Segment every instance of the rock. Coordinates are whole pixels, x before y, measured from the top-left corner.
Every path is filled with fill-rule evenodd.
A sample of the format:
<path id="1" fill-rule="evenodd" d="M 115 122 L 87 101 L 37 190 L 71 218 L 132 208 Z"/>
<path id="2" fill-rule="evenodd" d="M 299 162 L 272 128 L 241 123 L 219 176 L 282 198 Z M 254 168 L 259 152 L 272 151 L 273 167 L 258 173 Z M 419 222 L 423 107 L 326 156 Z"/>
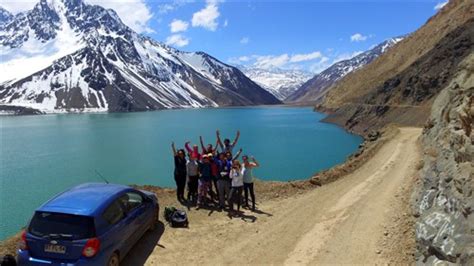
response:
<path id="1" fill-rule="evenodd" d="M 439 94 L 433 104 L 429 127 L 425 127 L 421 140 L 424 151 L 424 165 L 420 170 L 420 181 L 417 199 L 413 213 L 417 220 L 415 227 L 415 234 L 417 245 L 416 259 L 419 264 L 439 264 L 458 263 L 471 265 L 474 260 L 474 216 L 472 212 L 474 205 L 474 143 L 472 139 L 472 118 L 471 113 L 474 91 L 474 86 L 466 84 L 474 81 L 463 76 L 453 81 L 448 87 Z M 474 59 L 466 63 L 474 67 Z"/>
<path id="2" fill-rule="evenodd" d="M 367 137 L 367 140 L 372 142 L 373 141 L 377 140 L 381 135 L 382 134 L 378 131 L 373 131 L 369 133 Z"/>

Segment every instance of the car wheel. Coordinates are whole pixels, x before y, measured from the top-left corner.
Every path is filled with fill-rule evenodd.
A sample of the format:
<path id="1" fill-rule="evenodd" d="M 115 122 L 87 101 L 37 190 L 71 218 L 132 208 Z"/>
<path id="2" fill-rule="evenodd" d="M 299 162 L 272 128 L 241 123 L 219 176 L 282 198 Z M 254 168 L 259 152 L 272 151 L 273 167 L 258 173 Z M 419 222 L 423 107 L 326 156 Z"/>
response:
<path id="1" fill-rule="evenodd" d="M 119 257 L 117 253 L 113 253 L 113 254 L 109 259 L 107 265 L 108 266 L 119 266 L 120 262 Z"/>

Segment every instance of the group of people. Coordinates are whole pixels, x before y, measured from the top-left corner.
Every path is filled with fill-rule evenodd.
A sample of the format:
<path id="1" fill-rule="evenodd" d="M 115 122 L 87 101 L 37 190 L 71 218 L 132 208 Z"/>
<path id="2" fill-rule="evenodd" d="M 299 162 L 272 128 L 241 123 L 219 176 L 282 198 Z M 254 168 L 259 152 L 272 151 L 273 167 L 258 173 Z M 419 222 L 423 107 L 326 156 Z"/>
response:
<path id="1" fill-rule="evenodd" d="M 237 205 L 238 212 L 243 202 L 242 193 L 244 191 L 245 199 L 245 207 L 255 210 L 254 180 L 252 169 L 260 166 L 254 157 L 249 158 L 246 154 L 242 156 L 242 164 L 239 160 L 242 150 L 241 148 L 235 155 L 233 152 L 240 136 L 239 130 L 233 142 L 226 138 L 222 144 L 219 129 L 216 133 L 217 140 L 215 145 L 209 144 L 205 147 L 202 136 L 200 137 L 201 151 L 200 153 L 198 145 L 191 145 L 189 141 L 185 143 L 185 149 L 176 149 L 174 142 L 171 144 L 174 157 L 175 168 L 174 173 L 177 189 L 177 198 L 179 202 L 195 204 L 202 207 L 217 203 L 219 211 L 225 208 L 227 203 L 231 212 L 234 212 L 234 205 Z M 188 188 L 187 199 L 184 198 L 186 183 Z M 249 202 L 249 195 L 251 200 L 251 208 Z"/>

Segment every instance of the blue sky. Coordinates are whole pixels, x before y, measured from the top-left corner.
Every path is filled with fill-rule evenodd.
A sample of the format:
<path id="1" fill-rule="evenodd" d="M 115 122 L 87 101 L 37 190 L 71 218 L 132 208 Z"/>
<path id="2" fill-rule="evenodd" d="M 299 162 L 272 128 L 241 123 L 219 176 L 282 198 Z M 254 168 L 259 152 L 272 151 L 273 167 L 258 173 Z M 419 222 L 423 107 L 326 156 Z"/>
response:
<path id="1" fill-rule="evenodd" d="M 385 1 L 381 0 L 363 1 L 248 1 L 218 0 L 196 1 L 181 0 L 169 1 L 145 0 L 86 0 L 84 1 L 115 9 L 124 22 L 136 30 L 179 49 L 187 51 L 203 51 L 227 63 L 252 65 L 262 67 L 277 67 L 291 69 L 302 69 L 314 72 L 318 72 L 338 60 L 350 57 L 358 52 L 366 50 L 388 38 L 406 34 L 414 31 L 425 23 L 427 19 L 436 13 L 439 7 L 445 0 L 404 1 L 400 0 Z M 1 5 L 14 12 L 29 8 L 31 0 L 2 0 Z"/>
<path id="2" fill-rule="evenodd" d="M 189 23 L 187 30 L 177 33 L 186 41 L 182 43 L 171 40 L 170 44 L 188 51 L 204 51 L 228 63 L 235 64 L 246 64 L 265 67 L 300 68 L 314 72 L 320 71 L 335 61 L 365 50 L 386 39 L 412 32 L 421 26 L 437 11 L 434 7 L 440 2 L 426 1 L 318 1 L 227 1 L 223 2 L 195 2 L 182 5 L 169 12 L 163 13 L 154 11 L 158 17 L 149 25 L 156 31 L 150 35 L 156 39 L 165 41 L 171 35 L 170 24 L 173 20 L 181 20 Z M 217 24 L 216 28 L 193 27 L 193 14 L 213 4 L 217 8 L 219 15 L 215 20 Z M 160 8 L 155 4 L 151 3 L 151 7 Z"/>

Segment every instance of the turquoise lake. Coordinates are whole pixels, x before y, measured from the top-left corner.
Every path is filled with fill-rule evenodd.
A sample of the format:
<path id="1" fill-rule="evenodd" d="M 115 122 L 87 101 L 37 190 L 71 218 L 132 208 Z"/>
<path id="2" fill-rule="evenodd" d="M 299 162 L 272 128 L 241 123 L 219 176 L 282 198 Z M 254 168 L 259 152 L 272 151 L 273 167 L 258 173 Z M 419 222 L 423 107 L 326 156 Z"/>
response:
<path id="1" fill-rule="evenodd" d="M 10 116 L 0 117 L 0 240 L 16 233 L 27 223 L 33 211 L 45 201 L 56 194 L 74 185 L 86 182 L 102 182 L 95 172 L 96 169 L 112 183 L 131 184 L 148 184 L 167 187 L 174 187 L 171 141 L 175 141 L 179 149 L 187 139 L 198 144 L 200 134 L 206 143 L 215 143 L 215 130 L 220 129 L 222 137 L 233 139 L 238 128 L 242 133 L 236 149 L 243 148 L 243 154 L 254 155 L 262 166 L 254 172 L 259 179 L 284 181 L 307 178 L 317 172 L 331 167 L 342 162 L 357 149 L 362 140 L 359 136 L 353 135 L 334 125 L 319 122 L 326 115 L 315 112 L 310 108 L 276 107 L 254 107 L 249 108 L 192 109 L 134 113 L 89 114 L 66 114 L 16 117 Z"/>

